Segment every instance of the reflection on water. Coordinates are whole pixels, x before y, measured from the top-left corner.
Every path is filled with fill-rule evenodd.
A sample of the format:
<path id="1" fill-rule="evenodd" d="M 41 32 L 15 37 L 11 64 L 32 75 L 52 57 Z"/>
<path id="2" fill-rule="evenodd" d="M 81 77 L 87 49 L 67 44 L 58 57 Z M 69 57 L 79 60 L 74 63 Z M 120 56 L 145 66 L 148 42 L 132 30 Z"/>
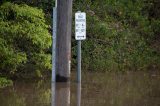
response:
<path id="1" fill-rule="evenodd" d="M 37 81 L 39 82 L 33 81 L 29 81 L 25 82 L 21 81 L 16 81 L 18 82 L 15 82 L 13 87 L 9 87 L 4 89 L 0 89 L 0 106 L 50 106 L 50 102 L 51 100 L 50 96 L 51 92 L 50 87 L 50 83 L 45 83 L 45 81 Z"/>
<path id="2" fill-rule="evenodd" d="M 52 106 L 70 106 L 70 83 L 57 83 L 56 86 L 53 82 L 52 87 L 52 97 L 53 103 L 52 101 Z"/>
<path id="3" fill-rule="evenodd" d="M 81 106 L 81 83 L 80 83 L 78 84 L 77 85 L 77 106 Z"/>
<path id="4" fill-rule="evenodd" d="M 58 84 L 52 83 L 52 101 L 51 106 L 68 106 L 72 105 L 70 103 L 70 83 L 56 83 Z M 77 92 L 76 96 L 77 95 L 76 99 L 77 105 L 74 106 L 81 106 L 81 84 L 77 84 L 76 86 L 77 88 Z"/>
<path id="5" fill-rule="evenodd" d="M 53 83 L 51 85 L 51 99 L 52 97 L 51 102 L 51 106 L 56 106 L 56 85 L 57 84 Z"/>
<path id="6" fill-rule="evenodd" d="M 67 83 L 63 83 L 51 84 L 51 82 L 47 80 L 45 81 L 17 81 L 15 82 L 13 87 L 3 88 L 5 89 L 0 89 L 0 106 L 160 106 L 160 73 L 158 72 L 130 72 L 128 73 L 88 73 L 82 74 L 82 84 L 77 84 L 73 81 L 77 78 L 75 78 L 76 74 L 74 72 L 73 75 L 72 80 L 73 82 Z"/>

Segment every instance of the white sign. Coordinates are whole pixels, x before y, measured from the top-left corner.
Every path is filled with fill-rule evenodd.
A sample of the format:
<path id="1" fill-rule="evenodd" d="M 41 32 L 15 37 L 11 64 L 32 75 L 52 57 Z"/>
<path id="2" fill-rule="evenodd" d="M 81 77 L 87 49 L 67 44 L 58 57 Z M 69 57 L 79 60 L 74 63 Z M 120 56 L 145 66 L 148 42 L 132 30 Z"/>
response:
<path id="1" fill-rule="evenodd" d="M 86 38 L 86 13 L 82 12 L 79 12 L 75 13 L 75 39 L 78 40 L 85 40 Z"/>

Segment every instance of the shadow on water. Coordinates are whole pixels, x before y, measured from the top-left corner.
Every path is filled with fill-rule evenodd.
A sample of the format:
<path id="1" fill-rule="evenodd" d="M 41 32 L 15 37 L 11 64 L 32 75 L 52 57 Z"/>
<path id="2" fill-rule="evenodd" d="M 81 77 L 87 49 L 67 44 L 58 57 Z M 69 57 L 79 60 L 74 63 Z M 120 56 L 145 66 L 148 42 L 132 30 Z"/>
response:
<path id="1" fill-rule="evenodd" d="M 82 74 L 82 84 L 76 84 L 75 82 L 67 83 L 61 83 L 51 84 L 50 80 L 34 81 L 16 81 L 13 86 L 14 87 L 9 87 L 2 89 L 0 89 L 0 106 L 160 106 L 160 73 L 158 72 L 154 73 L 144 72 L 129 72 L 127 73 L 88 73 Z M 76 74 L 74 72 L 72 75 L 72 81 L 76 80 L 75 79 Z"/>

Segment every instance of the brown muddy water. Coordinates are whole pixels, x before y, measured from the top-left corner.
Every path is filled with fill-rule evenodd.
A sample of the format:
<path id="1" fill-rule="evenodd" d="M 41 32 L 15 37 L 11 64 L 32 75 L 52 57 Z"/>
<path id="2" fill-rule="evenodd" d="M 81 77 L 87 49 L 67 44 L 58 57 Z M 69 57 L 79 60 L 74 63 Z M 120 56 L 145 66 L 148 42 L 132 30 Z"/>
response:
<path id="1" fill-rule="evenodd" d="M 83 73 L 82 76 L 82 83 L 81 85 L 76 83 L 76 75 L 74 72 L 72 75 L 71 82 L 69 83 L 61 83 L 51 84 L 51 80 L 31 81 L 16 81 L 12 87 L 8 87 L 6 88 L 0 89 L 0 106 L 160 106 L 160 72 L 128 72 L 126 73 Z"/>

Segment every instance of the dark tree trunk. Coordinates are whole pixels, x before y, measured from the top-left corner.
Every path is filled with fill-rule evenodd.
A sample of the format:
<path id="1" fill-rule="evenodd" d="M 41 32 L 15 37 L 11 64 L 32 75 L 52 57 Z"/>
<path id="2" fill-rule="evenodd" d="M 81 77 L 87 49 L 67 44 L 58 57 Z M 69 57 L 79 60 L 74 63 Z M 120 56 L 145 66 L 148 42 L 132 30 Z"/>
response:
<path id="1" fill-rule="evenodd" d="M 72 17 L 72 0 L 56 0 L 58 1 L 57 14 L 57 81 L 60 81 L 65 82 L 69 80 L 70 76 L 70 71 L 71 55 L 71 33 Z"/>

